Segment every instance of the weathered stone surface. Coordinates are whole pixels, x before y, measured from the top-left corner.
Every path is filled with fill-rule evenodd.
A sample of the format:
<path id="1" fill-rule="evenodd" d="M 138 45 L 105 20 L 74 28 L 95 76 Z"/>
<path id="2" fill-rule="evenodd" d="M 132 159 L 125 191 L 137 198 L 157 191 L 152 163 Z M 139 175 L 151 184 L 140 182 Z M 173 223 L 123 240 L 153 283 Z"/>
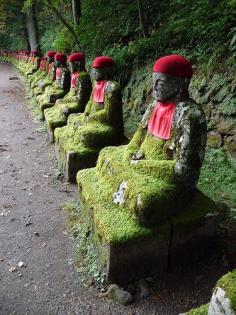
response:
<path id="1" fill-rule="evenodd" d="M 218 287 L 219 288 L 216 288 L 212 296 L 211 301 L 209 306 L 208 315 L 234 315 L 236 314 L 233 310 L 230 304 L 230 300 L 227 298 L 227 294 L 222 288 Z"/>
<path id="2" fill-rule="evenodd" d="M 139 293 L 141 299 L 145 299 L 146 298 L 150 295 L 150 291 L 149 286 L 146 280 L 142 279 L 138 282 L 138 287 L 140 292 Z"/>
<path id="3" fill-rule="evenodd" d="M 224 139 L 224 146 L 229 153 L 236 158 L 236 133 L 235 135 L 226 137 Z"/>
<path id="4" fill-rule="evenodd" d="M 131 303 L 132 303 L 133 299 L 132 295 L 127 291 L 126 291 L 122 288 L 115 284 L 114 284 L 110 286 L 108 290 L 108 297 L 114 301 L 119 303 L 123 305 L 127 305 Z"/>

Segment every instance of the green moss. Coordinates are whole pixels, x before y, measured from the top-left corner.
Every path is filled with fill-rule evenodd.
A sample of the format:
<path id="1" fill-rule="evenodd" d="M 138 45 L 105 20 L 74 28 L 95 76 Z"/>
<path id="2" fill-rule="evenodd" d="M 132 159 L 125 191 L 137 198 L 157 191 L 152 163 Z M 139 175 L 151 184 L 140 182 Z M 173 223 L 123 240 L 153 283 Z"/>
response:
<path id="1" fill-rule="evenodd" d="M 62 127 L 62 126 L 66 125 L 67 120 L 67 116 L 71 113 L 83 112 L 86 104 L 89 98 L 91 91 L 91 85 L 90 78 L 87 72 L 82 72 L 79 74 L 78 85 L 76 88 L 72 87 L 67 95 L 61 100 L 57 100 L 55 105 L 50 109 L 45 111 L 45 117 L 48 129 L 53 130 L 58 127 Z M 79 88 L 79 94 L 77 93 Z"/>
<path id="2" fill-rule="evenodd" d="M 219 215 L 219 210 L 214 202 L 206 196 L 201 193 L 202 192 L 197 191 L 194 195 L 194 197 L 191 203 L 191 207 L 189 206 L 186 207 L 184 212 L 181 212 L 179 215 L 172 218 L 171 219 L 173 225 L 173 229 L 178 233 L 180 231 L 182 232 L 191 231 L 195 228 L 202 224 L 202 223 L 208 215 Z"/>
<path id="3" fill-rule="evenodd" d="M 141 227 L 136 221 L 125 209 L 114 204 L 112 204 L 111 197 L 109 198 L 107 194 L 109 187 L 106 183 L 106 181 L 99 183 L 97 178 L 94 174 L 94 168 L 88 169 L 78 172 L 77 179 L 78 185 L 82 187 L 82 194 L 86 201 L 92 209 L 96 209 L 94 215 L 94 219 L 96 223 L 96 227 L 107 242 L 113 244 L 132 241 L 136 239 L 142 239 L 151 235 L 152 233 L 152 229 Z M 166 230 L 166 226 L 159 229 L 160 233 Z M 96 191 L 96 194 L 92 193 Z"/>
<path id="4" fill-rule="evenodd" d="M 144 153 L 147 158 L 139 161 L 133 164 L 127 158 L 127 151 L 133 155 L 135 146 L 133 144 L 116 148 L 111 147 L 103 149 L 100 153 L 97 166 L 98 176 L 98 181 L 103 180 L 110 184 L 109 190 L 111 196 L 118 191 L 121 183 L 125 181 L 127 185 L 125 192 L 124 204 L 126 208 L 132 215 L 136 215 L 140 222 L 149 221 L 144 224 L 150 224 L 151 218 L 155 221 L 161 221 L 173 212 L 175 201 L 178 197 L 173 180 L 175 160 L 162 160 L 147 159 L 150 157 L 157 156 L 160 151 L 160 155 L 166 157 L 163 152 L 163 142 L 155 141 L 153 144 L 153 139 L 147 136 L 142 147 Z M 140 143 L 137 138 L 137 143 Z"/>
<path id="5" fill-rule="evenodd" d="M 193 309 L 186 313 L 185 315 L 207 315 L 208 313 L 209 304 L 205 304 L 207 305 L 200 306 L 199 308 Z"/>
<path id="6" fill-rule="evenodd" d="M 224 276 L 218 281 L 216 287 L 219 287 L 223 289 L 226 293 L 226 295 L 230 302 L 230 304 L 233 310 L 236 312 L 236 269 Z"/>

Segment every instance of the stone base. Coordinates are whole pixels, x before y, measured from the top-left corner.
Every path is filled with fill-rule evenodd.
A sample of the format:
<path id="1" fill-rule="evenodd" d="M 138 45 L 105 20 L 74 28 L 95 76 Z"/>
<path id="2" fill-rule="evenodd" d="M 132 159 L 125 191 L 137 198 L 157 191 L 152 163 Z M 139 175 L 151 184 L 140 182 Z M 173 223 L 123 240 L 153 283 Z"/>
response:
<path id="1" fill-rule="evenodd" d="M 196 191 L 194 198 L 188 209 L 184 209 L 182 213 L 172 217 L 167 221 L 151 228 L 141 227 L 135 222 L 134 218 L 125 219 L 126 224 L 120 224 L 121 218 L 124 214 L 118 215 L 119 206 L 114 206 L 111 201 L 107 200 L 105 204 L 100 201 L 100 192 L 95 187 L 87 188 L 87 180 L 83 181 L 79 173 L 77 178 L 81 200 L 82 207 L 82 216 L 87 223 L 89 216 L 92 223 L 92 237 L 101 266 L 101 270 L 104 274 L 107 282 L 124 284 L 145 277 L 165 272 L 169 269 L 173 269 L 181 266 L 185 266 L 201 259 L 213 247 L 216 242 L 217 209 L 215 204 L 207 197 L 199 191 Z M 89 183 L 96 182 L 96 178 L 92 177 Z M 111 218 L 109 212 L 112 208 Z M 85 175 L 90 176 L 89 172 Z"/>
<path id="2" fill-rule="evenodd" d="M 58 122 L 59 123 L 55 126 L 51 127 L 50 125 L 50 128 L 46 122 L 46 126 L 48 139 L 50 142 L 50 143 L 54 143 L 55 142 L 54 133 L 54 132 L 56 128 L 60 128 L 66 125 L 66 122 L 62 122 L 62 120 L 60 123 Z"/>
<path id="3" fill-rule="evenodd" d="M 95 167 L 99 152 L 93 154 L 89 154 L 86 158 L 80 158 L 80 156 L 75 152 L 70 151 L 68 152 L 64 152 L 56 142 L 55 145 L 55 153 L 60 167 L 64 175 L 65 181 L 72 183 L 76 183 L 76 178 L 78 171 L 87 168 Z"/>

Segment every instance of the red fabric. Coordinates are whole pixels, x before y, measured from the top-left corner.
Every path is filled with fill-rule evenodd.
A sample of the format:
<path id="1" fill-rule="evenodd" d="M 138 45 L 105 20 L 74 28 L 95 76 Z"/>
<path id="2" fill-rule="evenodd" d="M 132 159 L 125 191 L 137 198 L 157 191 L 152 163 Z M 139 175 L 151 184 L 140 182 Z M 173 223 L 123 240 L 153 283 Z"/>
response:
<path id="1" fill-rule="evenodd" d="M 60 80 L 61 76 L 61 68 L 57 67 L 56 72 L 56 80 Z"/>
<path id="2" fill-rule="evenodd" d="M 172 126 L 173 119 L 176 107 L 176 104 L 172 103 L 166 104 L 158 102 L 154 108 L 151 116 L 148 123 L 148 131 L 153 135 L 158 138 L 166 140 L 170 139 Z"/>
<path id="3" fill-rule="evenodd" d="M 74 88 L 77 86 L 78 76 L 79 78 L 79 74 L 80 73 L 76 72 L 72 74 L 71 79 L 71 87 Z"/>
<path id="4" fill-rule="evenodd" d="M 53 58 L 54 60 L 54 56 L 56 55 L 56 52 L 54 51 L 49 51 L 48 50 L 47 55 L 49 58 Z"/>
<path id="5" fill-rule="evenodd" d="M 65 54 L 61 53 L 57 53 L 54 57 L 54 60 L 57 61 L 61 62 L 62 63 L 66 63 L 67 59 L 67 56 Z"/>
<path id="6" fill-rule="evenodd" d="M 93 62 L 92 67 L 95 68 L 112 67 L 114 64 L 114 62 L 112 58 L 111 57 L 103 56 L 98 56 L 100 57 L 96 57 Z"/>
<path id="7" fill-rule="evenodd" d="M 182 56 L 178 55 L 170 55 L 161 58 L 156 61 L 153 68 L 153 72 L 157 72 L 166 74 L 179 77 L 191 78 L 193 73 L 191 62 Z"/>
<path id="8" fill-rule="evenodd" d="M 74 53 L 69 56 L 68 59 L 70 62 L 81 61 L 85 62 L 85 56 L 80 52 L 76 52 L 78 53 Z"/>
<path id="9" fill-rule="evenodd" d="M 98 103 L 104 103 L 105 97 L 105 91 L 106 85 L 106 81 L 100 81 L 95 83 L 97 84 L 94 86 L 93 93 L 93 100 Z"/>

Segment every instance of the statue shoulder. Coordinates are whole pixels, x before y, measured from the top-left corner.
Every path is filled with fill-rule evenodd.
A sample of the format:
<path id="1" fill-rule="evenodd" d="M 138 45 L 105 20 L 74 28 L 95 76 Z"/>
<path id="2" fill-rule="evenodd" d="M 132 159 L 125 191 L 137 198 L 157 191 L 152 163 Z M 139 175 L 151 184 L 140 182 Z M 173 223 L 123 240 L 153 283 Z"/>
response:
<path id="1" fill-rule="evenodd" d="M 206 120 L 204 112 L 201 106 L 198 104 L 192 99 L 188 99 L 188 100 L 181 102 L 177 103 L 176 112 L 177 120 L 183 120 L 181 119 L 188 120 L 202 123 L 203 122 Z"/>
<path id="2" fill-rule="evenodd" d="M 106 90 L 107 93 L 113 93 L 117 91 L 120 91 L 121 90 L 120 87 L 119 83 L 118 83 L 115 81 L 107 81 Z"/>

